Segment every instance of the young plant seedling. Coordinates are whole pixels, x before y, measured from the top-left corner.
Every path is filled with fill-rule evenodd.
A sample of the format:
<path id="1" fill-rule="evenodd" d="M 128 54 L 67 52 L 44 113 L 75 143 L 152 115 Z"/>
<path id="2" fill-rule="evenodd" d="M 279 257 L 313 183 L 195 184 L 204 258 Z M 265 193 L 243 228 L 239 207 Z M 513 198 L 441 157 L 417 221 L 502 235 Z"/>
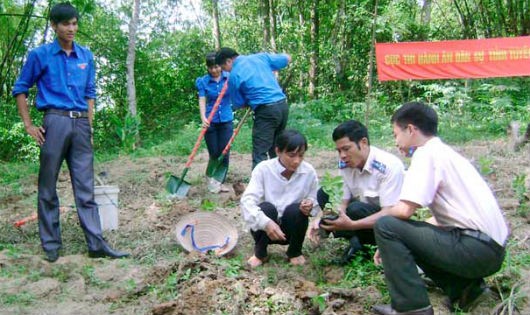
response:
<path id="1" fill-rule="evenodd" d="M 328 202 L 324 205 L 322 220 L 333 220 L 337 218 L 339 213 L 338 208 L 342 201 L 342 193 L 343 181 L 342 176 L 333 176 L 326 172 L 323 177 L 321 181 L 322 188 L 325 193 L 329 196 Z"/>

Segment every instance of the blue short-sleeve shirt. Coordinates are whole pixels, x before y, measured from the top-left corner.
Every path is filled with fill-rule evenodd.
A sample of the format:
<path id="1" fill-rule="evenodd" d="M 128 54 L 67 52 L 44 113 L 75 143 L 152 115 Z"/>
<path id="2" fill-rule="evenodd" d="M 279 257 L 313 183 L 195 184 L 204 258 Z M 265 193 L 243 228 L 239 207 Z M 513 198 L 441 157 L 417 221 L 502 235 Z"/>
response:
<path id="1" fill-rule="evenodd" d="M 43 45 L 31 51 L 28 55 L 27 60 L 22 69 L 18 79 L 15 83 L 13 88 L 12 95 L 27 94 L 29 89 L 36 84 L 37 90 L 36 106 L 38 110 L 55 109 L 65 110 L 88 111 L 88 106 L 87 99 L 96 99 L 95 70 L 93 54 L 86 48 L 79 45 L 74 42 L 72 51 L 69 56 L 64 52 L 56 39 L 52 43 Z"/>
<path id="2" fill-rule="evenodd" d="M 239 108 L 245 105 L 250 105 L 253 110 L 260 105 L 276 102 L 286 98 L 273 72 L 285 68 L 289 62 L 289 58 L 287 54 L 258 53 L 258 54 L 238 56 L 234 61 L 230 75 L 229 86 L 229 90 L 234 108 Z"/>
<path id="3" fill-rule="evenodd" d="M 198 91 L 198 97 L 206 97 L 206 117 L 209 117 L 216 100 L 229 76 L 228 72 L 222 71 L 219 82 L 215 81 L 210 74 L 197 78 L 195 84 Z M 213 123 L 229 122 L 233 120 L 233 112 L 228 89 L 227 89 L 222 99 L 217 111 L 212 118 Z"/>

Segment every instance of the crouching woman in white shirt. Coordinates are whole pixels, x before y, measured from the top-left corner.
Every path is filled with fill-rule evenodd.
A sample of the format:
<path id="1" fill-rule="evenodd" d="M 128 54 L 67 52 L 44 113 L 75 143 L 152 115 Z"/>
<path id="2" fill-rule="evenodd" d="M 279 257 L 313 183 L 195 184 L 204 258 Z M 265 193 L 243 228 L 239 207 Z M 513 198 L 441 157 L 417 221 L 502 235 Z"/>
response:
<path id="1" fill-rule="evenodd" d="M 276 139 L 275 151 L 278 157 L 268 160 L 262 161 L 254 168 L 249 184 L 241 198 L 241 205 L 242 216 L 255 241 L 254 254 L 247 262 L 252 268 L 262 265 L 267 259 L 267 248 L 269 244 L 275 244 L 288 245 L 286 254 L 291 264 L 300 266 L 306 262 L 302 252 L 302 247 L 308 225 L 308 217 L 316 214 L 320 210 L 316 201 L 318 185 L 318 180 L 316 172 L 312 165 L 304 161 L 304 155 L 308 147 L 306 138 L 297 131 L 287 129 L 280 133 Z"/>

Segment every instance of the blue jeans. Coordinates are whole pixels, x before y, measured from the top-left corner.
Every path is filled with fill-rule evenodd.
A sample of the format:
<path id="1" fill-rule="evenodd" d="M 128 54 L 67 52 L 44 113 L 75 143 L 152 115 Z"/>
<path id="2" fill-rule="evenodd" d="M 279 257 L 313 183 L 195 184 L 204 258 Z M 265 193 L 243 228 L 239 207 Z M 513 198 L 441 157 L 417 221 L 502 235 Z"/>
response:
<path id="1" fill-rule="evenodd" d="M 383 263 L 385 278 L 390 294 L 392 306 L 398 313 L 428 307 L 430 303 L 424 282 L 418 273 L 416 265 L 420 267 L 444 292 L 452 300 L 458 299 L 466 287 L 499 270 L 504 259 L 504 248 L 496 244 L 485 243 L 477 238 L 461 234 L 462 230 L 457 228 L 447 229 L 435 226 L 428 223 L 409 220 L 402 220 L 392 216 L 386 216 L 379 219 L 374 226 L 375 237 Z"/>

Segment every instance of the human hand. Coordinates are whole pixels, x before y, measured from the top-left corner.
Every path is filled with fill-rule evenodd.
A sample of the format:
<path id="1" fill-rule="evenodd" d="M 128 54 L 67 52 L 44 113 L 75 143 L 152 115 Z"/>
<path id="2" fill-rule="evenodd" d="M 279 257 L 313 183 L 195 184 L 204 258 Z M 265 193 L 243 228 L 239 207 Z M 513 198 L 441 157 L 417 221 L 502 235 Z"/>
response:
<path id="1" fill-rule="evenodd" d="M 309 216 L 311 211 L 313 207 L 313 202 L 309 199 L 303 199 L 300 204 L 299 210 L 306 216 Z"/>
<path id="2" fill-rule="evenodd" d="M 320 228 L 319 224 L 320 222 L 320 218 L 315 218 L 311 223 L 309 226 L 308 233 L 308 238 L 312 244 L 316 246 L 317 245 L 320 243 L 320 236 L 319 232 Z"/>
<path id="3" fill-rule="evenodd" d="M 285 235 L 277 223 L 271 220 L 267 224 L 265 228 L 265 231 L 270 239 L 274 241 L 286 241 L 286 237 Z"/>
<path id="4" fill-rule="evenodd" d="M 336 219 L 332 220 L 322 220 L 320 226 L 326 230 L 331 231 L 352 230 L 351 225 L 352 221 L 343 211 L 339 211 L 338 217 Z"/>
<path id="5" fill-rule="evenodd" d="M 25 128 L 27 133 L 33 138 L 34 138 L 39 146 L 43 146 L 42 145 L 45 141 L 45 135 L 44 137 L 45 131 L 45 130 L 42 126 L 38 127 L 33 125 L 31 125 Z"/>
<path id="6" fill-rule="evenodd" d="M 209 123 L 207 117 L 203 116 L 201 118 L 202 122 L 203 129 L 204 128 L 208 128 L 210 125 L 210 121 Z"/>
<path id="7" fill-rule="evenodd" d="M 381 265 L 382 263 L 382 259 L 381 259 L 379 250 L 378 248 L 374 254 L 373 259 L 375 265 Z"/>

